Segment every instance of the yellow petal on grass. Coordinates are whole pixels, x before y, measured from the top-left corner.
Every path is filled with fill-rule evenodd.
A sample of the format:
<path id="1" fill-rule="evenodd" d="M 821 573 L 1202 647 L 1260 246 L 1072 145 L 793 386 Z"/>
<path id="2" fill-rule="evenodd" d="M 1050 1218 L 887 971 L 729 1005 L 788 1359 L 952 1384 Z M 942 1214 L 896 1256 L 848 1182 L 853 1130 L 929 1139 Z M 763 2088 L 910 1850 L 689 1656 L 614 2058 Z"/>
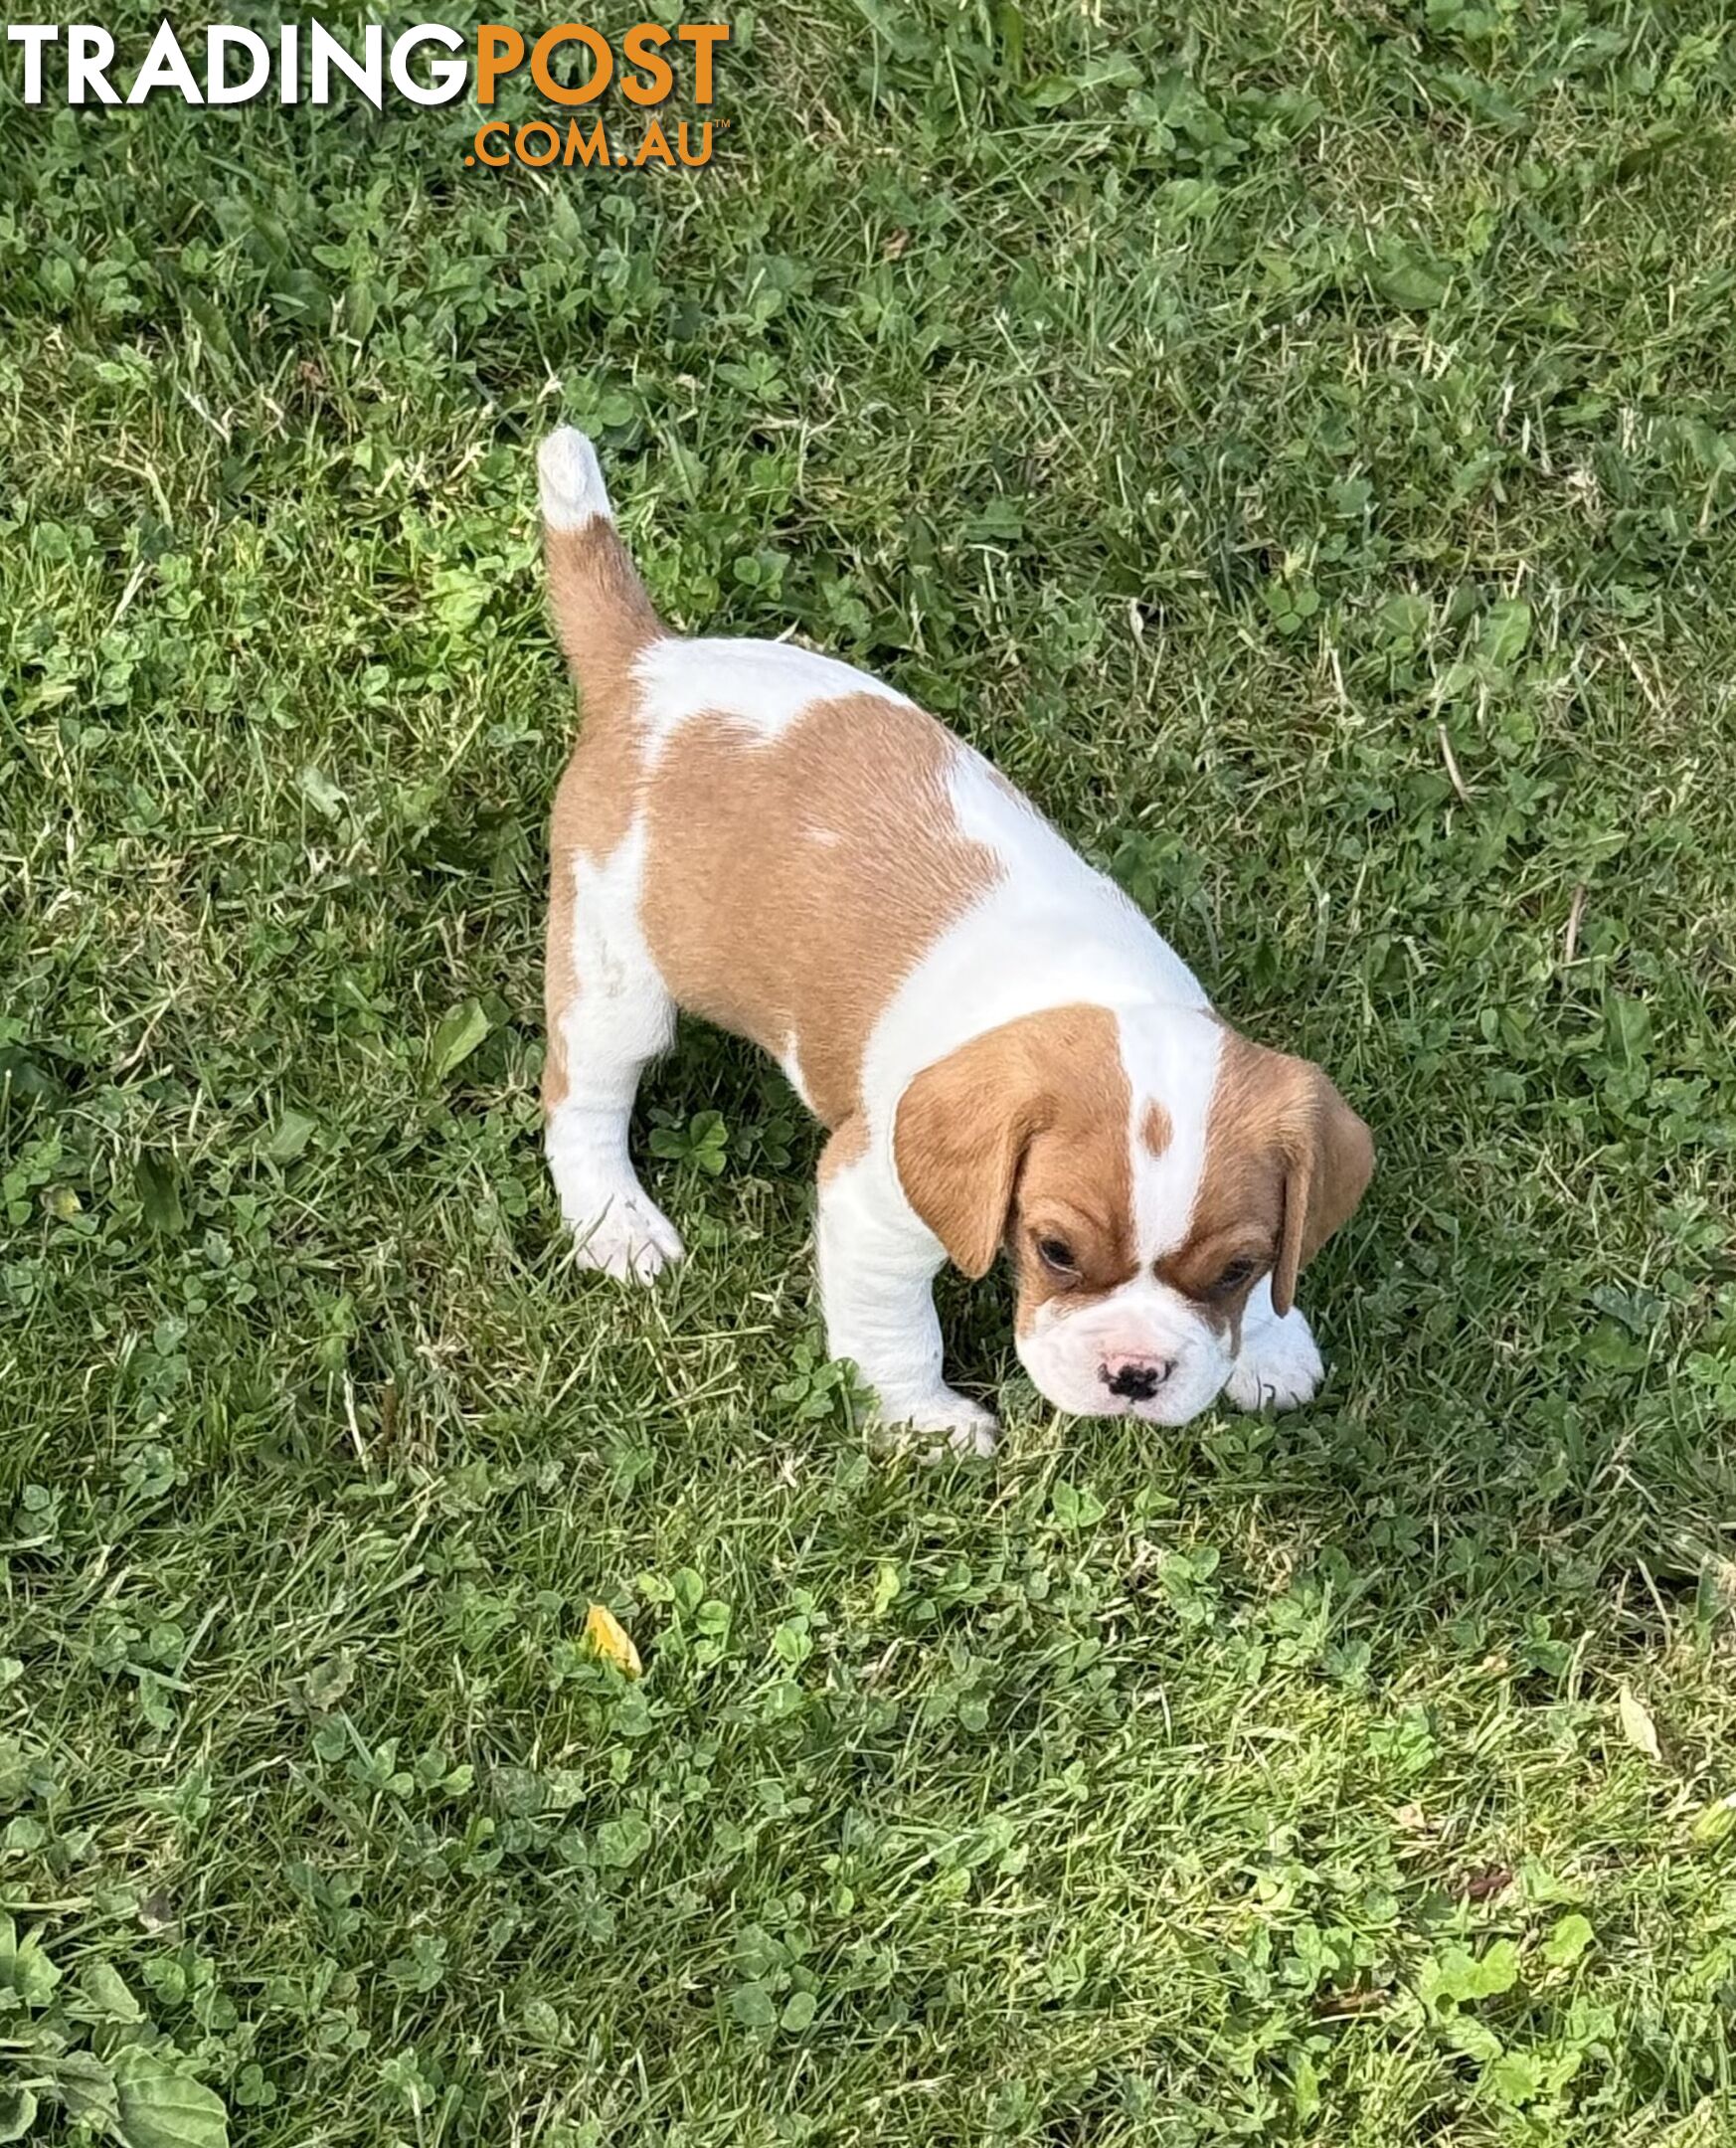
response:
<path id="1" fill-rule="evenodd" d="M 625 1677 L 636 1681 L 642 1674 L 642 1665 L 633 1641 L 611 1612 L 605 1605 L 593 1603 L 589 1609 L 584 1630 L 586 1638 L 596 1653 Z"/>
<path id="2" fill-rule="evenodd" d="M 1620 1687 L 1618 1699 L 1618 1714 L 1621 1727 L 1628 1742 L 1655 1763 L 1662 1761 L 1656 1728 L 1652 1716 L 1628 1682 L 1624 1681 Z"/>

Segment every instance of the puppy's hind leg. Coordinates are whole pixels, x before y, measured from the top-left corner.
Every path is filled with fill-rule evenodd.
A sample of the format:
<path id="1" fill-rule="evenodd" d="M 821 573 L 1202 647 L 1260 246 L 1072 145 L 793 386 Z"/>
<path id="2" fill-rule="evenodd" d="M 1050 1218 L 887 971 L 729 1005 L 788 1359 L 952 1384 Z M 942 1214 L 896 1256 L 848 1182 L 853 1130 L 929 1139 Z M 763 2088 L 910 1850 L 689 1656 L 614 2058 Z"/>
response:
<path id="1" fill-rule="evenodd" d="M 578 1263 L 626 1281 L 648 1282 L 684 1252 L 680 1236 L 639 1184 L 628 1151 L 628 1121 L 644 1063 L 666 1047 L 674 1030 L 674 1006 L 644 944 L 636 916 L 638 837 L 631 834 L 602 866 L 590 865 L 582 852 L 556 844 L 546 976 L 548 1034 L 544 1083 L 546 1152 L 565 1220 L 575 1236 Z"/>

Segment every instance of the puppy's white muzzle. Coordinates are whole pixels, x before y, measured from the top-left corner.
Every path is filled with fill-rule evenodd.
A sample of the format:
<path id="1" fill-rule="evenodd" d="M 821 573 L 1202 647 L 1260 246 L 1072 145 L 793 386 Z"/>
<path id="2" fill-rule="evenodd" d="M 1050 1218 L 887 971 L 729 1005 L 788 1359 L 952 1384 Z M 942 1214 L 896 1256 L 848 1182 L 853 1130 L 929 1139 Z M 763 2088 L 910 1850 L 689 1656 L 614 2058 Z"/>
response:
<path id="1" fill-rule="evenodd" d="M 1018 1354 L 1030 1377 L 1048 1400 L 1073 1415 L 1131 1416 L 1156 1424 L 1181 1425 L 1209 1406 L 1222 1389 L 1235 1363 L 1226 1340 L 1175 1290 L 1142 1278 L 1087 1305 L 1072 1305 L 1064 1295 L 1047 1301 L 1038 1311 L 1029 1331 L 1018 1339 Z"/>

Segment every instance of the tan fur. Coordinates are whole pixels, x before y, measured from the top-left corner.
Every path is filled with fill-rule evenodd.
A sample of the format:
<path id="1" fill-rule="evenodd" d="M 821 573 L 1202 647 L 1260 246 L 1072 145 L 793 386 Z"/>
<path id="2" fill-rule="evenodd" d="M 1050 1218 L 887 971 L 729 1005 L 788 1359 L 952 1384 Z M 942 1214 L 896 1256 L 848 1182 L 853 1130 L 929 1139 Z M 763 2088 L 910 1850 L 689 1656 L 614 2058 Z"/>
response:
<path id="1" fill-rule="evenodd" d="M 868 1125 L 860 1114 L 844 1119 L 832 1132 L 820 1153 L 816 1175 L 821 1184 L 859 1161 L 866 1152 L 868 1141 Z"/>
<path id="2" fill-rule="evenodd" d="M 1288 1161 L 1285 1222 L 1273 1284 L 1274 1306 L 1281 1315 L 1292 1310 L 1298 1277 L 1329 1237 L 1351 1219 L 1374 1171 L 1374 1151 L 1370 1131 L 1319 1068 L 1294 1060 L 1304 1072 L 1283 1132 Z"/>
<path id="3" fill-rule="evenodd" d="M 651 955 L 677 1003 L 751 1039 L 795 1069 L 810 1107 L 827 1128 L 843 1128 L 860 1110 L 859 1076 L 868 1037 L 889 999 L 929 947 L 1000 874 L 993 852 L 958 831 L 946 788 L 951 759 L 961 750 L 932 718 L 908 705 L 866 693 L 813 704 L 770 741 L 722 715 L 695 717 L 671 737 L 644 789 L 648 835 L 641 920 Z"/>
<path id="4" fill-rule="evenodd" d="M 1128 1281 L 1135 1267 L 1132 1189 L 1128 1144 L 1130 1096 L 1114 1015 L 1103 1006 L 1080 1004 L 1037 1012 L 987 1032 L 917 1075 L 900 1101 L 895 1127 L 894 1156 L 905 1194 L 959 1268 L 972 1277 L 985 1273 L 1009 1228 L 1018 1276 L 1018 1321 L 1026 1327 L 1044 1301 L 1063 1292 L 1084 1299 Z M 1077 1280 L 1056 1277 L 1040 1259 L 1035 1246 L 1045 1236 L 1063 1240 L 1075 1256 Z"/>
<path id="5" fill-rule="evenodd" d="M 573 907 L 571 854 L 559 831 L 559 794 L 556 822 L 551 837 L 551 885 L 545 940 L 544 989 L 545 1011 L 545 1054 L 541 1085 L 544 1113 L 552 1113 L 567 1097 L 569 1082 L 564 1026 L 569 1003 L 577 982 L 573 948 Z"/>
<path id="6" fill-rule="evenodd" d="M 1153 1160 L 1160 1158 L 1166 1151 L 1172 1138 L 1172 1126 L 1168 1113 L 1160 1103 L 1153 1100 L 1148 1102 L 1140 1123 L 1140 1139 L 1147 1153 Z"/>
<path id="7" fill-rule="evenodd" d="M 545 529 L 545 555 L 550 604 L 565 654 L 590 708 L 602 711 L 630 699 L 630 667 L 647 642 L 663 631 L 643 585 L 612 524 L 600 516 L 578 530 Z"/>
<path id="8" fill-rule="evenodd" d="M 1355 1210 L 1372 1171 L 1373 1152 L 1368 1131 L 1316 1065 L 1263 1047 L 1227 1028 L 1208 1126 L 1204 1167 L 1186 1242 L 1157 1265 L 1158 1278 L 1202 1305 L 1223 1326 L 1238 1325 L 1254 1281 L 1221 1299 L 1212 1297 L 1212 1285 L 1231 1263 L 1246 1257 L 1273 1271 L 1273 1304 L 1281 1315 L 1291 1310 L 1299 1271 Z"/>
<path id="9" fill-rule="evenodd" d="M 542 1084 L 545 1111 L 553 1111 L 568 1093 L 564 1021 L 578 984 L 573 952 L 574 865 L 577 854 L 602 859 L 624 837 L 636 808 L 640 765 L 630 719 L 635 692 L 630 665 L 662 629 L 642 585 L 611 524 L 600 519 L 579 531 L 545 530 L 545 550 L 551 605 L 564 651 L 582 693 L 582 735 L 556 792 L 551 825 L 551 888 L 545 959 L 546 1053 Z"/>

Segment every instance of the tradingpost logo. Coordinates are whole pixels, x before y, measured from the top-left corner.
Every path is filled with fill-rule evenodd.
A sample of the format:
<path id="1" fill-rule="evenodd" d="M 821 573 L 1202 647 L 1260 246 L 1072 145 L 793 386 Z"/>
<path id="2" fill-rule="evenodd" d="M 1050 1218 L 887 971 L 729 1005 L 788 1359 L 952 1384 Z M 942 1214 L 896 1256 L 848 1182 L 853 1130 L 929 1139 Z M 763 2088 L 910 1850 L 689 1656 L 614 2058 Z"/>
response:
<path id="1" fill-rule="evenodd" d="M 270 36 L 242 25 L 215 24 L 185 45 L 166 18 L 137 55 L 118 52 L 115 35 L 99 24 L 11 24 L 8 44 L 22 48 L 21 97 L 26 105 L 139 106 L 162 94 L 193 105 L 236 105 L 268 95 L 281 104 L 328 105 L 342 85 L 380 110 L 390 98 L 430 108 L 470 95 L 481 115 L 464 164 L 499 168 L 513 164 L 608 169 L 699 167 L 711 161 L 715 135 L 730 123 L 714 116 L 718 52 L 731 38 L 725 23 L 684 24 L 673 30 L 647 20 L 611 38 L 592 25 L 571 20 L 528 32 L 508 24 L 484 23 L 470 37 L 444 24 L 421 22 L 391 40 L 379 23 L 349 41 L 320 22 L 280 24 Z M 522 73 L 551 109 L 547 115 L 512 121 L 491 114 L 499 85 Z M 677 94 L 696 116 L 665 109 Z M 608 111 L 594 108 L 613 87 L 617 99 Z"/>

